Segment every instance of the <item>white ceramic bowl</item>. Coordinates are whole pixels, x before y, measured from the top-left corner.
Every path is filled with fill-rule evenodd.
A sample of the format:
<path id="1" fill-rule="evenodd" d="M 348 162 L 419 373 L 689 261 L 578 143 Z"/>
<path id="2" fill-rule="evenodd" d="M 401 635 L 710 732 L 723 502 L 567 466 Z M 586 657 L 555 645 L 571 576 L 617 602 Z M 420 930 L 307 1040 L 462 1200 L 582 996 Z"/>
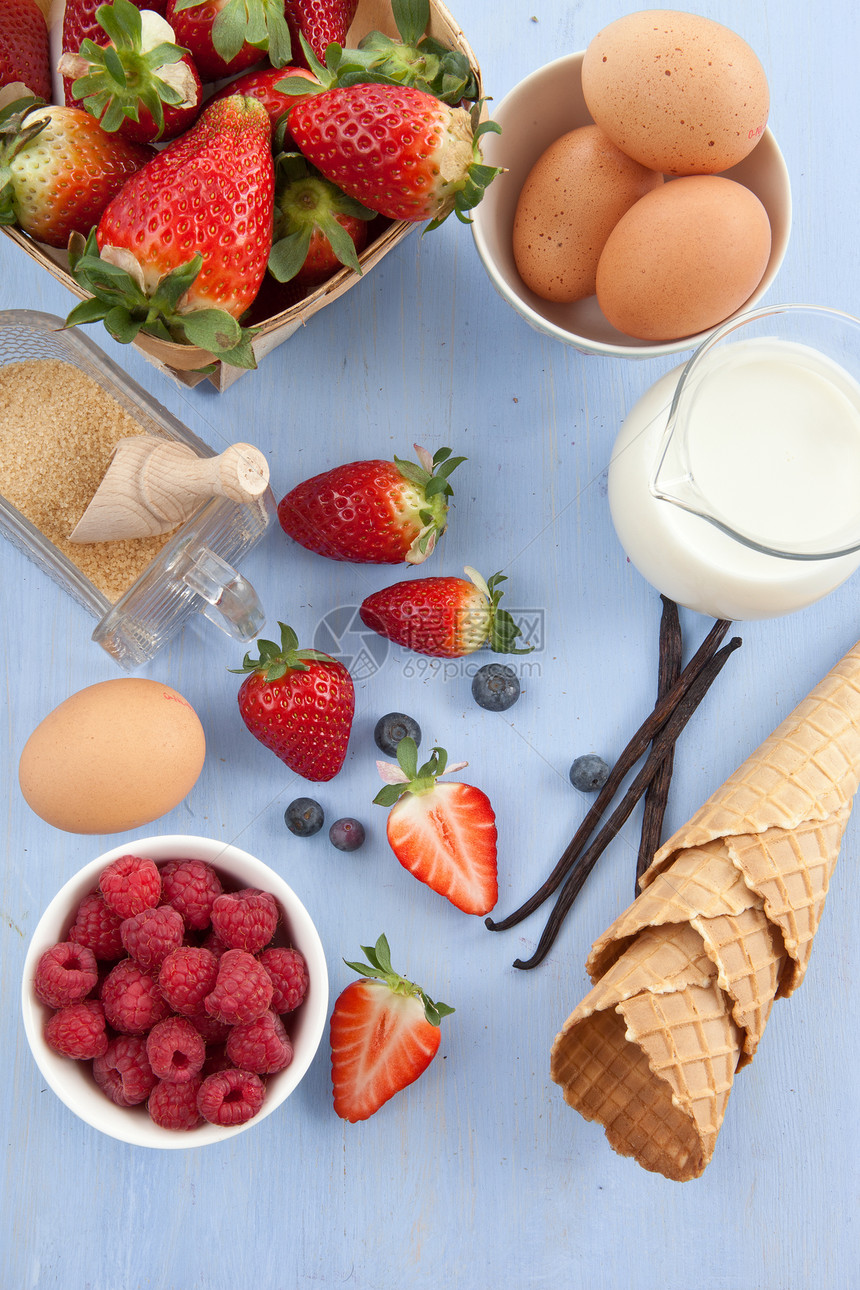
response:
<path id="1" fill-rule="evenodd" d="M 272 869 L 239 848 L 214 840 L 194 836 L 168 835 L 127 841 L 87 864 L 59 890 L 44 912 L 34 931 L 25 960 L 22 988 L 23 1021 L 28 1042 L 42 1075 L 63 1103 L 89 1125 L 110 1136 L 133 1145 L 170 1149 L 199 1147 L 222 1141 L 258 1124 L 280 1106 L 295 1089 L 310 1066 L 322 1038 L 328 1010 L 328 976 L 323 947 L 312 919 L 295 893 Z M 112 1103 L 93 1081 L 89 1063 L 64 1058 L 53 1051 L 43 1037 L 43 1026 L 50 1012 L 34 995 L 32 984 L 38 960 L 46 949 L 65 938 L 81 897 L 96 888 L 101 871 L 119 856 L 132 853 L 161 862 L 176 858 L 202 859 L 215 866 L 226 888 L 254 887 L 270 892 L 278 902 L 290 943 L 304 955 L 308 967 L 309 987 L 304 1003 L 284 1021 L 294 1047 L 293 1062 L 283 1071 L 266 1078 L 266 1097 L 259 1114 L 241 1126 L 222 1128 L 207 1123 L 186 1132 L 165 1130 L 151 1120 L 144 1106 L 124 1109 Z"/>
<path id="2" fill-rule="evenodd" d="M 562 134 L 592 122 L 581 91 L 582 51 L 556 60 L 529 75 L 504 97 L 491 114 L 502 134 L 487 132 L 481 142 L 485 162 L 508 168 L 492 182 L 473 216 L 473 234 L 480 257 L 497 291 L 533 328 L 587 353 L 641 359 L 668 355 L 697 347 L 716 327 L 678 341 L 651 343 L 625 336 L 608 322 L 593 296 L 569 305 L 546 301 L 531 292 L 520 279 L 513 259 L 512 230 L 518 197 L 529 171 L 546 148 Z M 737 313 L 748 311 L 760 301 L 772 283 L 786 252 L 791 222 L 791 196 L 787 169 L 770 129 L 742 162 L 722 173 L 744 184 L 759 197 L 769 216 L 772 232 L 772 247 L 768 265 L 758 288 Z"/>

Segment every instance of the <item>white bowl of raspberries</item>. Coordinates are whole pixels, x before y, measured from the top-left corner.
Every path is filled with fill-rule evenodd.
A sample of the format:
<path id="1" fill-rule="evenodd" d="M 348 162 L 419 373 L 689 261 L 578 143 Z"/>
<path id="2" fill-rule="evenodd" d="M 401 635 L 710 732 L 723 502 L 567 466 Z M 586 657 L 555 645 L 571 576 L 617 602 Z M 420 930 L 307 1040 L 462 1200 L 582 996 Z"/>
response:
<path id="1" fill-rule="evenodd" d="M 322 1038 L 328 1010 L 328 978 L 322 943 L 308 912 L 291 888 L 270 867 L 234 846 L 199 836 L 169 835 L 123 843 L 84 866 L 53 898 L 35 929 L 25 961 L 22 991 L 24 1030 L 40 1071 L 58 1097 L 87 1124 L 129 1144 L 159 1148 L 195 1148 L 231 1137 L 264 1119 L 293 1092 L 310 1066 Z"/>

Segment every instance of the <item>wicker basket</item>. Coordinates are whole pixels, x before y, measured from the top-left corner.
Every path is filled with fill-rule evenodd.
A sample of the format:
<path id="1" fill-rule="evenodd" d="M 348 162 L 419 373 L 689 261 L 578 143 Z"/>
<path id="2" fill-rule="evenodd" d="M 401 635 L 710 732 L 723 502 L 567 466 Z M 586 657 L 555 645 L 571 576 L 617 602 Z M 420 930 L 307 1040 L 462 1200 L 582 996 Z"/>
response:
<path id="1" fill-rule="evenodd" d="M 407 221 L 394 222 L 378 220 L 379 229 L 359 257 L 362 268 L 362 276 L 345 267 L 306 297 L 268 317 L 250 320 L 259 328 L 253 347 L 257 361 L 288 339 L 315 314 L 364 280 L 373 266 L 417 226 Z M 207 378 L 219 391 L 230 387 L 246 370 L 219 363 L 209 352 L 193 346 L 167 342 L 140 334 L 133 343 L 154 365 L 190 388 Z M 17 229 L 4 227 L 2 231 L 69 290 L 82 299 L 87 296 L 70 274 L 66 253 L 38 242 Z M 468 42 L 448 10 L 437 0 L 430 0 L 431 19 L 428 32 L 437 39 L 465 53 L 480 84 L 480 70 Z M 356 16 L 348 37 L 349 44 L 354 45 L 368 32 L 375 29 L 396 36 L 388 0 L 359 0 Z M 198 370 L 213 364 L 216 370 L 207 377 Z M 62 10 L 62 2 L 51 11 Z"/>

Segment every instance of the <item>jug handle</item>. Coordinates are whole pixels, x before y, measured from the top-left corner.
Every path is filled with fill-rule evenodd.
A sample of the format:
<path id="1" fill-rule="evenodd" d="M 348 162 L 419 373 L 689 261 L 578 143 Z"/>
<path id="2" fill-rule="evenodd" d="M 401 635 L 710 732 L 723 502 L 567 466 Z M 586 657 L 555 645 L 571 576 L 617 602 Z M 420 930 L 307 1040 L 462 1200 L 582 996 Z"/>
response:
<path id="1" fill-rule="evenodd" d="M 193 551 L 185 551 L 189 562 L 177 578 L 205 601 L 202 611 L 205 617 L 233 639 L 245 642 L 256 639 L 265 623 L 265 613 L 255 589 L 247 579 L 208 547 L 201 545 Z"/>

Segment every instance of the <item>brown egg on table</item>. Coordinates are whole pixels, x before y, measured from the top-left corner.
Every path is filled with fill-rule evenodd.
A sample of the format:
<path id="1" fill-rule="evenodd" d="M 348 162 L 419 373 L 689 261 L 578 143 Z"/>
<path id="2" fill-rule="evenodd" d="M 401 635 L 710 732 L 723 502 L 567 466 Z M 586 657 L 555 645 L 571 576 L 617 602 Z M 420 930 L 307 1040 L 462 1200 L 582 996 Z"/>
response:
<path id="1" fill-rule="evenodd" d="M 643 165 L 670 175 L 715 174 L 735 165 L 750 153 L 766 128 L 769 106 L 767 78 L 757 55 L 741 37 L 721 24 L 697 15 L 669 10 L 647 10 L 624 16 L 601 30 L 588 46 L 582 64 L 582 90 L 591 116 L 619 148 Z"/>
<path id="2" fill-rule="evenodd" d="M 763 276 L 770 255 L 771 231 L 767 213 L 756 195 L 736 181 L 720 176 L 689 176 L 672 181 L 646 195 L 624 215 L 609 235 L 597 267 L 597 301 L 610 323 L 625 334 L 645 340 L 668 341 L 691 335 L 721 323 L 748 300 Z"/>
<path id="3" fill-rule="evenodd" d="M 26 742 L 19 762 L 19 782 L 23 796 L 33 811 L 49 824 L 64 831 L 85 834 L 106 834 L 133 829 L 157 819 L 182 801 L 197 781 L 205 758 L 205 734 L 196 712 L 183 696 L 169 686 L 149 679 L 125 678 L 98 683 L 73 694 L 45 717 Z"/>
<path id="4" fill-rule="evenodd" d="M 513 251 L 517 269 L 526 286 L 544 299 L 569 303 L 594 294 L 598 259 L 608 236 L 619 219 L 640 197 L 663 183 L 663 176 L 637 163 L 619 150 L 597 125 L 589 125 L 572 130 L 553 142 L 541 155 L 527 176 L 517 203 L 513 229 Z"/>

